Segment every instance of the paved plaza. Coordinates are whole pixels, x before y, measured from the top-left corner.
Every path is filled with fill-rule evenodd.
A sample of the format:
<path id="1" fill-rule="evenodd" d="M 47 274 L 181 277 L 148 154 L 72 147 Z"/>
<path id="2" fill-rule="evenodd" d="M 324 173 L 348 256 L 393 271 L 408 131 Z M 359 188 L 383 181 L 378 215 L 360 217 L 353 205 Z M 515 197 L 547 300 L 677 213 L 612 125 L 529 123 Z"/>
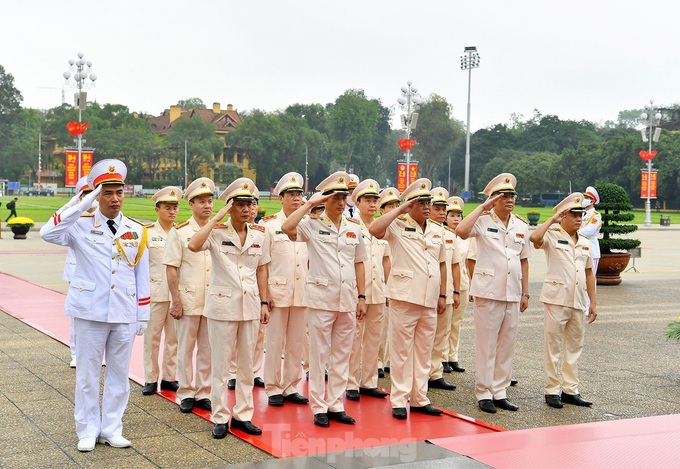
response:
<path id="1" fill-rule="evenodd" d="M 445 376 L 459 387 L 454 391 L 433 390 L 429 394 L 434 404 L 511 430 L 529 428 L 680 413 L 680 344 L 666 340 L 664 333 L 666 324 L 680 315 L 680 231 L 673 226 L 641 229 L 631 236 L 642 240 L 642 255 L 624 275 L 620 286 L 598 287 L 598 320 L 588 327 L 585 349 L 580 361 L 581 393 L 595 404 L 590 408 L 567 406 L 563 409 L 548 408 L 543 401 L 543 310 L 538 298 L 546 267 L 543 253 L 534 251 L 530 263 L 530 307 L 521 317 L 514 375 L 520 384 L 508 391 L 510 400 L 520 405 L 520 411 L 515 413 L 502 411 L 493 415 L 482 413 L 477 407 L 474 390 L 472 306 L 468 307 L 461 335 L 461 363 L 468 371 Z M 5 313 L 0 314 L 0 468 L 53 467 L 211 467 L 271 461 L 273 457 L 231 435 L 223 440 L 211 439 L 212 424 L 193 414 L 180 414 L 176 405 L 159 396 L 142 396 L 139 385 L 132 383 L 130 403 L 124 418 L 124 435 L 132 441 L 132 448 L 122 450 L 99 445 L 93 453 L 78 453 L 73 418 L 74 370 L 69 369 L 69 348 Z M 27 240 L 14 240 L 4 226 L 0 243 L 0 270 L 58 291 L 66 291 L 66 283 L 61 280 L 66 249 L 42 241 L 34 227 Z M 389 379 L 381 379 L 380 385 L 389 389 Z M 272 461 L 278 467 L 293 467 Z"/>

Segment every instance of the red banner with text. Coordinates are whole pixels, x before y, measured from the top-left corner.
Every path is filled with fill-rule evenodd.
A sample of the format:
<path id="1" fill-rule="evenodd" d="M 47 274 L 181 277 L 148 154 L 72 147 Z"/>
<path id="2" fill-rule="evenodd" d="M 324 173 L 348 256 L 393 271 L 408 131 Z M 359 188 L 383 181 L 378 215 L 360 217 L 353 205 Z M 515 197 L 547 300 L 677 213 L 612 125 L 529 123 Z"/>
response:
<path id="1" fill-rule="evenodd" d="M 649 196 L 652 200 L 657 198 L 657 170 L 652 170 L 650 174 L 647 170 L 642 170 L 641 175 L 641 192 L 640 197 L 644 199 L 648 198 L 648 189 L 649 191 Z"/>
<path id="2" fill-rule="evenodd" d="M 65 161 L 65 187 L 75 187 L 78 180 L 78 173 L 77 168 L 78 164 L 78 154 L 77 150 L 70 149 L 66 150 Z M 81 165 L 80 177 L 88 175 L 93 164 L 93 150 L 81 150 Z"/>
<path id="3" fill-rule="evenodd" d="M 398 162 L 397 185 L 397 189 L 399 192 L 403 192 L 409 184 L 415 181 L 418 177 L 418 162 L 409 162 L 410 169 L 410 173 L 407 184 L 407 162 Z"/>

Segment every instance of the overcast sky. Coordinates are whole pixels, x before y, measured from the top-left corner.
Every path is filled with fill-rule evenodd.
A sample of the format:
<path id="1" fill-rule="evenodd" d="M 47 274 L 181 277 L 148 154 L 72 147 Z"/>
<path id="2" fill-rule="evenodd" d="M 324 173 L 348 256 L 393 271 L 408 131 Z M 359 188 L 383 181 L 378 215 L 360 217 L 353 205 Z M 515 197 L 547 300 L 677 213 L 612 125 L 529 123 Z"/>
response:
<path id="1" fill-rule="evenodd" d="M 507 122 L 514 112 L 530 118 L 534 109 L 566 119 L 586 119 L 597 123 L 616 119 L 619 110 L 642 108 L 652 99 L 661 106 L 680 102 L 680 34 L 677 27 L 680 7 L 677 1 L 588 0 L 555 1 L 545 0 L 477 0 L 363 1 L 285 0 L 215 0 L 177 1 L 135 0 L 68 2 L 49 0 L 24 1 L 3 3 L 0 33 L 0 64 L 15 77 L 15 85 L 24 96 L 23 106 L 47 109 L 59 105 L 68 61 L 82 51 L 99 77 L 91 94 L 100 103 L 125 104 L 129 109 L 156 115 L 179 100 L 199 96 L 209 107 L 213 102 L 230 103 L 239 111 L 258 109 L 273 111 L 294 103 L 329 103 L 349 88 L 358 88 L 400 113 L 396 102 L 402 86 L 410 79 L 424 97 L 436 92 L 453 104 L 455 119 L 466 120 L 467 74 L 459 68 L 464 46 L 477 45 L 482 65 L 472 72 L 472 130 Z M 73 91 L 67 89 L 66 102 L 73 103 Z"/>

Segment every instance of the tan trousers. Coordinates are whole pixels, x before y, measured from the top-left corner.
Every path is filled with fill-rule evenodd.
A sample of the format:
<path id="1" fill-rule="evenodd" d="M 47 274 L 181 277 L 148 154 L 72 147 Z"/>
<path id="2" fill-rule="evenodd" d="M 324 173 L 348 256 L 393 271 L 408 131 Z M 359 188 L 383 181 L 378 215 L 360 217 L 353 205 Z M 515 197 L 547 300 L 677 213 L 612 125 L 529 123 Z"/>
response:
<path id="1" fill-rule="evenodd" d="M 352 390 L 357 390 L 360 388 L 376 388 L 378 381 L 378 352 L 383 326 L 385 303 L 379 304 L 371 304 L 367 305 L 366 315 L 363 319 L 356 322 L 356 331 L 349 366 L 349 375 L 347 389 Z"/>
<path id="2" fill-rule="evenodd" d="M 427 393 L 427 385 L 430 369 L 430 362 L 436 328 L 437 318 L 436 309 L 390 299 L 390 369 L 392 385 L 390 397 L 392 408 L 407 407 L 409 396 L 411 406 L 421 407 L 430 403 Z"/>
<path id="3" fill-rule="evenodd" d="M 176 396 L 181 400 L 187 398 L 202 399 L 210 397 L 211 355 L 207 326 L 207 318 L 202 315 L 184 315 L 175 323 L 178 342 L 177 361 L 177 378 L 180 385 Z M 196 348 L 195 363 L 194 365 L 194 352 Z M 194 385 L 194 368 L 196 372 Z"/>
<path id="4" fill-rule="evenodd" d="M 475 297 L 474 306 L 475 336 L 475 367 L 476 375 L 475 392 L 477 400 L 490 399 L 503 399 L 507 397 L 506 390 L 510 383 L 512 371 L 512 363 L 515 351 L 519 313 L 520 302 L 507 302 Z"/>
<path id="5" fill-rule="evenodd" d="M 389 331 L 389 327 L 390 307 L 386 305 L 382 328 L 379 351 L 378 354 L 378 367 L 383 370 L 385 367 L 389 367 L 389 337 L 388 339 Z"/>
<path id="6" fill-rule="evenodd" d="M 431 362 L 429 376 L 429 380 L 435 380 L 443 377 L 443 366 L 442 362 L 445 361 L 445 356 L 447 351 L 451 326 L 451 319 L 453 311 L 453 304 L 447 304 L 445 310 L 442 314 L 438 314 L 436 319 L 437 321 L 434 342 L 431 357 Z"/>
<path id="7" fill-rule="evenodd" d="M 272 308 L 266 336 L 266 346 L 267 352 L 264 358 L 264 373 L 265 389 L 268 396 L 281 394 L 286 396 L 298 392 L 297 387 L 301 379 L 301 366 L 307 319 L 307 308 L 290 306 L 283 308 Z"/>
<path id="8" fill-rule="evenodd" d="M 159 360 L 160 344 L 163 333 L 164 335 L 163 346 L 162 371 L 162 378 L 167 381 L 175 381 L 177 373 L 177 337 L 175 327 L 175 320 L 169 315 L 170 302 L 151 302 L 150 316 L 144 336 L 144 378 L 146 383 L 158 382 L 160 371 Z"/>
<path id="9" fill-rule="evenodd" d="M 584 342 L 586 318 L 582 310 L 556 305 L 544 303 L 545 371 L 545 394 L 559 394 L 561 389 L 568 394 L 579 394 L 578 387 L 579 382 L 577 362 L 582 352 Z M 558 371 L 560 367 L 560 355 L 562 355 L 562 369 Z M 561 370 L 562 383 L 560 383 L 559 372 Z"/>
<path id="10" fill-rule="evenodd" d="M 460 303 L 458 308 L 454 308 L 451 320 L 451 331 L 449 337 L 447 352 L 445 355 L 445 361 L 452 362 L 458 362 L 459 360 L 460 331 L 465 311 L 469 302 L 469 294 L 468 290 L 462 290 L 460 293 Z"/>
<path id="11" fill-rule="evenodd" d="M 215 424 L 228 423 L 232 415 L 227 402 L 226 384 L 229 377 L 229 359 L 236 350 L 237 363 L 236 387 L 235 391 L 236 397 L 233 409 L 233 417 L 241 421 L 251 421 L 254 412 L 253 391 L 253 358 L 259 322 L 258 320 L 241 321 L 223 321 L 208 319 L 208 331 L 212 353 L 211 391 L 212 417 Z"/>
<path id="12" fill-rule="evenodd" d="M 308 308 L 309 335 L 310 339 L 309 372 L 309 396 L 311 408 L 314 414 L 329 412 L 344 411 L 343 394 L 347 386 L 349 370 L 349 364 L 356 324 L 356 314 L 352 312 L 335 312 Z M 328 372 L 328 391 L 325 390 L 325 366 L 330 356 L 330 365 Z"/>

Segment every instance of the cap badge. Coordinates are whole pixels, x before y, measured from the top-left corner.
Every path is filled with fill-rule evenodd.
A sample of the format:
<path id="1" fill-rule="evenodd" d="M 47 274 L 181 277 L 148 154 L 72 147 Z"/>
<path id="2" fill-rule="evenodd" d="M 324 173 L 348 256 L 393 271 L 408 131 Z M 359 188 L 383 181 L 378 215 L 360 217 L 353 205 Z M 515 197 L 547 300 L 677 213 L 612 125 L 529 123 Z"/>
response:
<path id="1" fill-rule="evenodd" d="M 201 187 L 207 187 L 207 184 L 204 182 L 202 182 L 201 185 Z"/>
<path id="2" fill-rule="evenodd" d="M 170 191 L 169 195 L 171 196 L 175 196 L 175 191 L 173 190 L 171 191 Z"/>
<path id="3" fill-rule="evenodd" d="M 339 177 L 338 180 L 339 183 L 344 183 L 344 177 Z"/>
<path id="4" fill-rule="evenodd" d="M 293 175 L 290 179 L 291 182 L 296 182 L 296 177 L 294 176 Z"/>
<path id="5" fill-rule="evenodd" d="M 579 203 L 580 201 L 581 203 L 581 200 L 578 196 L 575 200 L 575 202 Z"/>
<path id="6" fill-rule="evenodd" d="M 426 187 L 427 187 L 425 183 L 421 183 L 420 188 L 422 189 L 426 189 Z"/>
<path id="7" fill-rule="evenodd" d="M 510 183 L 510 178 L 506 177 L 504 180 L 505 183 Z"/>
<path id="8" fill-rule="evenodd" d="M 375 186 L 371 183 L 369 183 L 368 187 L 371 188 L 373 188 Z"/>
<path id="9" fill-rule="evenodd" d="M 389 191 L 388 195 L 393 196 L 394 194 L 394 192 L 393 191 Z"/>
<path id="10" fill-rule="evenodd" d="M 242 188 L 244 189 L 248 189 L 249 186 L 247 182 L 245 182 L 242 184 Z"/>
<path id="11" fill-rule="evenodd" d="M 108 173 L 115 173 L 116 169 L 114 165 L 110 165 L 109 167 L 108 165 Z"/>

